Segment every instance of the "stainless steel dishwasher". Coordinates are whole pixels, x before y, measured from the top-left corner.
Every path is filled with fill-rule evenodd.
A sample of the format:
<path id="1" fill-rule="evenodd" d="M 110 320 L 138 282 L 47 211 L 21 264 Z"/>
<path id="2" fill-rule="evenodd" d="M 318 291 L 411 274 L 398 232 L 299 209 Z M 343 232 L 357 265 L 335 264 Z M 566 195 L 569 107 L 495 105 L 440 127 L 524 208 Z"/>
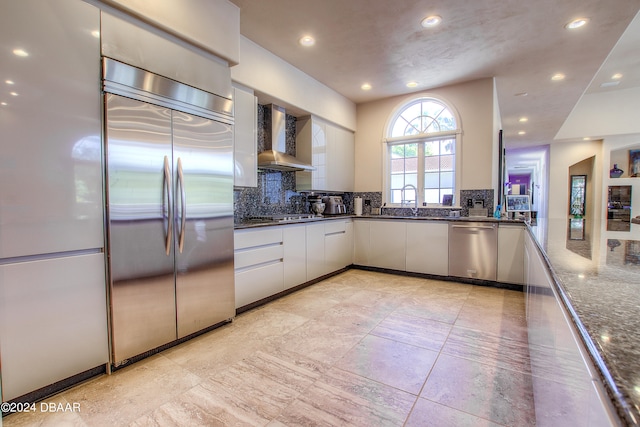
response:
<path id="1" fill-rule="evenodd" d="M 497 277 L 497 255 L 498 229 L 497 224 L 478 222 L 463 222 L 458 223 L 449 223 L 449 275 L 451 276 L 496 281 Z"/>

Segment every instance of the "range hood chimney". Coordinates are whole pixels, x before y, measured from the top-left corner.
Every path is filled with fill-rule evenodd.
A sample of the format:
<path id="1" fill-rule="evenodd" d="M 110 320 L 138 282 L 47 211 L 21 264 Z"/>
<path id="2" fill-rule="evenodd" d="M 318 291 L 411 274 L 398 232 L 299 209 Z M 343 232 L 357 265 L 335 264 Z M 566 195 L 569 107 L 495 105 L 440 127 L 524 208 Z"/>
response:
<path id="1" fill-rule="evenodd" d="M 286 114 L 284 108 L 272 104 L 268 106 L 271 111 L 271 119 L 267 121 L 265 136 L 265 150 L 258 155 L 258 168 L 285 171 L 310 171 L 316 169 L 312 166 L 299 160 L 293 156 L 286 153 Z"/>

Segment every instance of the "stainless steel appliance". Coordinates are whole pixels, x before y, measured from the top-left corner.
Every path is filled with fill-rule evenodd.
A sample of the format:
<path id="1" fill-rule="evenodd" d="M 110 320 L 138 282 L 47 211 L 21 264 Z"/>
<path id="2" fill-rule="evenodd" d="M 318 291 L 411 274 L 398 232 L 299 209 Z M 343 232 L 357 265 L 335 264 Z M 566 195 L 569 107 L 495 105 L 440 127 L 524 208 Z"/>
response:
<path id="1" fill-rule="evenodd" d="M 333 215 L 346 214 L 346 207 L 341 196 L 326 196 L 322 198 L 323 203 L 325 203 L 325 207 L 324 214 L 327 215 Z"/>
<path id="2" fill-rule="evenodd" d="M 103 67 L 105 93 L 108 233 L 111 309 L 112 361 L 116 366 L 133 357 L 231 318 L 235 315 L 233 255 L 233 169 L 231 101 L 119 62 L 105 58 Z"/>
<path id="3" fill-rule="evenodd" d="M 478 222 L 449 223 L 449 275 L 451 276 L 496 281 L 497 277 L 497 225 L 493 223 Z"/>

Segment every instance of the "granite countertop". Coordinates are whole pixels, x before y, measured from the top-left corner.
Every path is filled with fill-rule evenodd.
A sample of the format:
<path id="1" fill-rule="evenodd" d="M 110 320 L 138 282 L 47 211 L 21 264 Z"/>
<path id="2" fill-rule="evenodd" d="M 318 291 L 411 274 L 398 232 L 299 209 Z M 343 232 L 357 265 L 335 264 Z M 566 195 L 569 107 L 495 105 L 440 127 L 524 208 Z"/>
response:
<path id="1" fill-rule="evenodd" d="M 606 231 L 606 222 L 593 224 L 588 221 L 556 220 L 538 220 L 538 224 L 529 228 L 548 259 L 559 291 L 584 342 L 610 391 L 613 395 L 614 402 L 630 421 L 640 422 L 640 224 L 631 224 L 631 231 Z"/>

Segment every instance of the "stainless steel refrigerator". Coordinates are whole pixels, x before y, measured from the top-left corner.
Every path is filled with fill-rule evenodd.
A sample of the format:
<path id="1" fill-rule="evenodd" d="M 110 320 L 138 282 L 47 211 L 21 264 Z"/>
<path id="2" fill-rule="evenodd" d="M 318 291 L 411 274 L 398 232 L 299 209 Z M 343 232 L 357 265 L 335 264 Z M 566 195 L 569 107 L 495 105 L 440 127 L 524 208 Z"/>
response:
<path id="1" fill-rule="evenodd" d="M 231 100 L 209 93 L 116 61 L 104 59 L 106 169 L 111 323 L 112 363 L 117 366 L 134 357 L 232 318 L 235 314 L 233 255 L 233 121 Z"/>

